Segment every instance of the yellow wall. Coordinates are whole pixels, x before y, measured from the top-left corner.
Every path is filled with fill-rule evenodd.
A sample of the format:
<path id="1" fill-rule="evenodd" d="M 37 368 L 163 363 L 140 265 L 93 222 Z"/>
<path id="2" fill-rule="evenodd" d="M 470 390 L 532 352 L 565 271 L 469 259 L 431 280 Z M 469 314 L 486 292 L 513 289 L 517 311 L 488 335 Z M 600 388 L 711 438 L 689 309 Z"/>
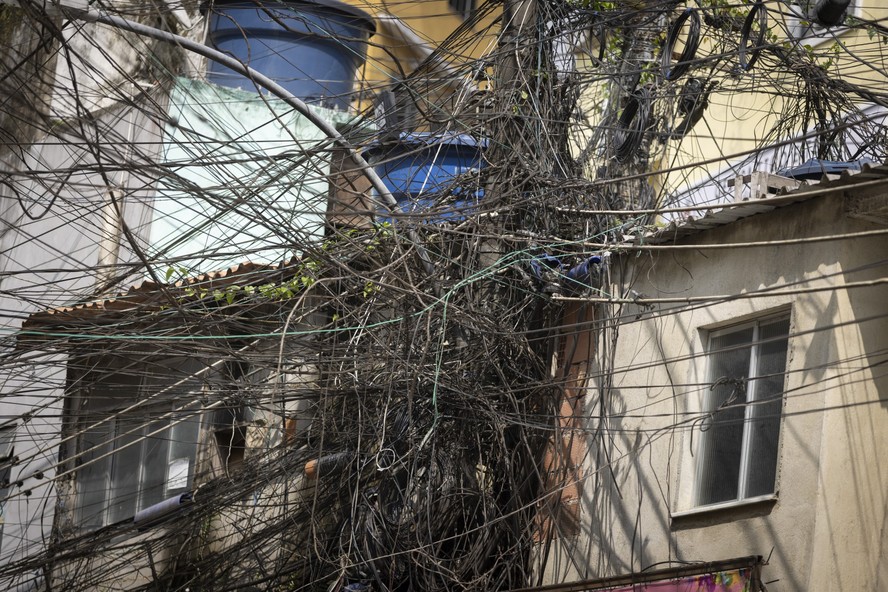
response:
<path id="1" fill-rule="evenodd" d="M 371 37 L 366 64 L 359 74 L 360 88 L 367 93 L 385 87 L 393 81 L 393 77 L 400 77 L 402 68 L 408 76 L 417 63 L 417 52 L 402 38 L 396 38 L 386 34 L 377 17 L 381 14 L 388 14 L 398 18 L 432 47 L 438 47 L 441 57 L 456 65 L 464 64 L 484 55 L 495 48 L 498 27 L 492 26 L 495 19 L 484 0 L 479 0 L 477 10 L 483 15 L 476 24 L 471 16 L 466 23 L 450 6 L 446 0 L 418 0 L 410 1 L 388 0 L 344 0 L 349 4 L 358 7 L 377 19 L 377 34 Z M 459 42 L 444 43 L 447 38 L 464 25 L 468 31 L 459 30 Z"/>
<path id="2" fill-rule="evenodd" d="M 888 66 L 888 36 L 862 26 L 861 22 L 872 21 L 883 25 L 888 15 L 888 3 L 874 0 L 854 0 L 856 6 L 847 22 L 854 27 L 835 27 L 820 37 L 799 43 L 789 38 L 786 31 L 791 21 L 789 10 L 783 0 L 765 0 L 769 21 L 769 32 L 759 60 L 749 72 L 739 70 L 738 47 L 740 31 L 718 31 L 704 20 L 701 27 L 701 42 L 695 58 L 700 62 L 675 82 L 665 82 L 659 74 L 659 54 L 653 67 L 657 133 L 665 132 L 684 118 L 675 114 L 675 102 L 686 80 L 693 76 L 715 83 L 704 117 L 682 140 L 670 139 L 664 150 L 655 138 L 652 142 L 648 172 L 671 171 L 661 175 L 667 198 L 678 190 L 707 180 L 715 173 L 762 148 L 812 130 L 803 128 L 806 90 L 816 87 L 822 96 L 828 88 L 827 100 L 836 106 L 841 84 L 859 85 L 884 95 Z M 582 136 L 589 139 L 601 122 L 601 112 L 609 100 L 609 75 L 619 67 L 618 58 L 613 57 L 603 70 L 593 59 L 582 62 L 587 78 L 605 80 L 589 84 L 582 105 L 589 120 Z M 715 4 L 722 5 L 742 23 L 749 11 L 749 5 L 717 0 L 703 0 L 703 13 L 716 14 Z M 865 97 L 846 91 L 847 102 L 836 110 L 842 113 L 869 105 Z M 808 75 L 817 73 L 817 66 L 823 67 L 824 80 L 817 84 L 805 83 L 801 72 L 807 68 Z M 795 65 L 790 67 L 779 60 L 775 51 L 778 45 Z M 686 6 L 682 3 L 666 21 L 666 30 Z M 594 171 L 605 162 L 598 159 L 587 165 L 587 171 Z M 778 166 L 756 165 L 755 169 L 774 173 Z M 597 45 L 589 52 L 597 56 Z M 836 145 L 843 143 L 840 135 Z"/>
<path id="3" fill-rule="evenodd" d="M 700 181 L 709 173 L 723 169 L 727 163 L 763 146 L 805 132 L 796 124 L 775 137 L 766 137 L 785 116 L 792 116 L 805 107 L 805 99 L 794 95 L 803 94 L 806 87 L 799 74 L 784 66 L 772 69 L 775 57 L 760 60 L 750 72 L 731 75 L 724 71 L 715 73 L 722 81 L 722 88 L 712 93 L 705 117 L 678 147 L 674 141 L 670 148 L 667 166 L 679 166 L 703 162 L 694 170 L 678 171 L 670 174 L 669 184 L 674 188 Z M 779 1 L 765 2 L 769 9 L 770 43 L 781 43 L 789 54 L 801 62 L 815 63 L 825 67 L 826 75 L 831 82 L 842 81 L 883 92 L 885 85 L 885 70 L 888 47 L 877 34 L 871 39 L 868 29 L 835 27 L 831 33 L 800 43 L 787 41 L 785 32 L 788 22 L 786 10 Z M 888 6 L 877 6 L 877 2 L 856 0 L 857 7 L 852 18 L 882 22 L 888 15 Z M 866 106 L 866 100 L 852 93 L 847 96 L 858 106 Z M 698 53 L 698 58 L 705 57 L 707 49 L 704 40 Z M 689 75 L 706 76 L 705 65 Z"/>

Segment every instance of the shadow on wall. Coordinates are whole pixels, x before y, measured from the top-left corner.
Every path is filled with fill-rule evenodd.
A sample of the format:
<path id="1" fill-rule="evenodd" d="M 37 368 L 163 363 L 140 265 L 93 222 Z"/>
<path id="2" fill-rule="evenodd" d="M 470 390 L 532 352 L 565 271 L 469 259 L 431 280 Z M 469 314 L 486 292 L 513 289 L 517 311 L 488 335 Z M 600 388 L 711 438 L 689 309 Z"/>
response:
<path id="1" fill-rule="evenodd" d="M 811 505 L 816 498 L 821 413 L 803 414 L 785 423 L 783 462 L 793 464 L 793 473 L 805 472 L 807 477 L 787 486 L 798 498 L 728 513 L 697 520 L 672 521 L 680 457 L 698 443 L 699 431 L 691 444 L 683 431 L 688 394 L 707 385 L 687 385 L 686 363 L 675 359 L 700 354 L 691 344 L 699 343 L 698 327 L 730 321 L 735 311 L 738 321 L 792 301 L 802 324 L 792 329 L 807 334 L 795 341 L 811 345 L 793 354 L 799 358 L 792 367 L 803 371 L 789 382 L 811 384 L 823 379 L 830 352 L 837 351 L 835 323 L 839 313 L 835 293 L 763 299 L 745 298 L 749 292 L 799 289 L 838 282 L 843 258 L 832 245 L 817 243 L 730 251 L 692 250 L 633 258 L 631 277 L 622 281 L 620 290 L 635 289 L 652 297 L 712 297 L 742 294 L 733 306 L 730 300 L 669 309 L 646 310 L 631 304 L 614 308 L 611 321 L 599 319 L 598 351 L 590 361 L 588 375 L 595 378 L 585 393 L 587 447 L 582 467 L 583 501 L 579 536 L 560 541 L 547 566 L 548 577 L 557 581 L 609 576 L 640 571 L 660 562 L 715 560 L 746 554 L 772 554 L 767 576 L 781 579 L 781 589 L 804 589 L 810 567 L 814 528 Z M 693 242 L 719 244 L 787 239 L 828 234 L 827 226 L 842 218 L 842 200 L 815 200 L 694 236 Z M 880 352 L 878 341 L 887 330 L 866 329 L 862 338 L 868 351 Z M 819 409 L 826 391 L 816 389 L 793 403 Z"/>
<path id="2" fill-rule="evenodd" d="M 834 562 L 836 589 L 853 589 L 842 585 L 845 581 L 879 590 L 888 586 L 888 568 L 883 559 L 888 551 L 888 469 L 885 464 L 888 448 L 885 432 L 888 427 L 888 319 L 885 315 L 885 286 L 851 288 L 846 292 L 848 312 L 835 318 L 852 323 L 832 331 L 836 341 L 836 366 L 830 370 L 831 380 L 825 383 L 833 387 L 826 394 L 827 406 L 824 434 L 843 446 L 823 450 L 825 461 L 822 468 L 824 487 L 818 518 L 825 525 L 817 532 L 825 533 L 827 539 L 821 542 L 812 571 L 825 562 Z M 876 239 L 868 244 L 858 241 L 842 245 L 846 264 L 842 279 L 846 284 L 884 279 L 888 263 L 885 259 L 886 241 Z M 884 229 L 883 225 L 865 224 L 851 226 L 850 230 Z"/>

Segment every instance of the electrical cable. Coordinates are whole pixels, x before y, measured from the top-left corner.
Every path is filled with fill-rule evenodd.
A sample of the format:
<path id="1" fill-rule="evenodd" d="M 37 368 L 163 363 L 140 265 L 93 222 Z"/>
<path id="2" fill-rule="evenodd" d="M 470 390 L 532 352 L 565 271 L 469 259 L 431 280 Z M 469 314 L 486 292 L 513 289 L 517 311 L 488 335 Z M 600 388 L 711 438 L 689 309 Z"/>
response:
<path id="1" fill-rule="evenodd" d="M 661 59 L 661 70 L 663 78 L 668 81 L 673 81 L 681 77 L 690 69 L 700 43 L 700 33 L 701 23 L 698 9 L 691 7 L 687 7 L 671 26 L 662 50 Z M 689 17 L 691 22 L 684 43 L 684 47 L 676 63 L 672 63 L 674 49 L 681 35 L 684 26 Z"/>
<path id="2" fill-rule="evenodd" d="M 212 86 L 198 80 L 202 19 L 194 3 L 93 5 L 92 23 L 71 22 L 31 1 L 10 12 L 0 120 L 2 158 L 0 333 L 0 449 L 11 432 L 16 460 L 4 498 L 0 588 L 34 585 L 84 592 L 112 583 L 129 588 L 375 592 L 522 589 L 564 569 L 591 570 L 604 559 L 597 543 L 620 540 L 608 515 L 593 522 L 571 510 L 607 503 L 638 542 L 653 530 L 646 509 L 670 511 L 676 457 L 708 414 L 692 405 L 712 384 L 682 369 L 704 364 L 706 353 L 672 329 L 734 299 L 753 312 L 769 297 L 813 306 L 846 289 L 854 298 L 884 289 L 882 252 L 816 278 L 769 282 L 754 293 L 640 291 L 664 273 L 666 259 L 721 256 L 720 250 L 881 243 L 884 232 L 850 221 L 832 234 L 749 237 L 735 245 L 646 242 L 657 227 L 720 209 L 723 216 L 884 189 L 883 168 L 875 163 L 862 176 L 736 206 L 726 180 L 754 172 L 773 172 L 811 157 L 886 159 L 885 116 L 863 102 L 888 103 L 875 78 L 887 71 L 878 22 L 850 21 L 837 48 L 767 45 L 786 35 L 775 5 L 680 7 L 672 0 L 650 4 L 507 1 L 479 3 L 462 21 L 442 3 L 365 4 L 398 15 L 429 47 L 373 36 L 349 113 L 307 108 L 333 125 L 344 142 L 330 142 L 291 104 L 261 93 Z M 363 150 L 382 134 L 369 110 L 376 92 L 400 93 L 411 105 L 406 130 L 486 140 L 492 148 L 471 162 L 442 148 L 408 151 L 384 164 L 424 178 L 442 156 L 451 168 L 422 208 L 380 224 L 364 166 L 344 153 Z M 884 346 L 807 360 L 795 356 L 786 384 L 800 385 L 809 374 L 824 380 L 785 390 L 786 418 L 868 409 L 868 400 L 839 401 L 835 393 L 863 392 L 886 372 Z M 576 286 L 580 297 L 569 301 L 545 291 L 555 270 L 533 271 L 533 263 L 550 256 L 568 271 L 617 249 L 637 270 L 624 278 L 605 266 Z M 791 330 L 796 344 L 857 332 L 869 340 L 886 315 L 828 318 Z M 193 502 L 146 525 L 133 524 L 132 515 L 164 499 L 166 482 L 181 483 L 184 458 Z M 20 212 L 14 195 L 62 181 L 46 212 Z M 158 26 L 182 37 L 133 35 L 111 17 Z M 102 193 L 109 184 L 118 189 L 113 216 L 102 219 Z M 95 263 L 100 246 L 119 249 L 99 271 Z M 122 468 L 146 475 L 144 493 Z M 329 214 L 334 194 L 349 218 Z M 458 209 L 466 194 L 479 196 L 470 208 Z M 181 435 L 199 419 L 199 438 Z"/>
<path id="3" fill-rule="evenodd" d="M 767 25 L 768 13 L 767 9 L 761 0 L 756 0 L 751 7 L 743 25 L 740 36 L 738 54 L 739 68 L 746 73 L 751 70 L 759 58 L 767 31 Z M 753 33 L 753 29 L 757 24 L 757 32 Z"/>
<path id="4" fill-rule="evenodd" d="M 650 126 L 651 108 L 651 93 L 645 86 L 635 90 L 629 97 L 618 119 L 614 136 L 615 140 L 614 152 L 618 161 L 626 162 L 636 155 L 641 145 L 645 133 Z"/>

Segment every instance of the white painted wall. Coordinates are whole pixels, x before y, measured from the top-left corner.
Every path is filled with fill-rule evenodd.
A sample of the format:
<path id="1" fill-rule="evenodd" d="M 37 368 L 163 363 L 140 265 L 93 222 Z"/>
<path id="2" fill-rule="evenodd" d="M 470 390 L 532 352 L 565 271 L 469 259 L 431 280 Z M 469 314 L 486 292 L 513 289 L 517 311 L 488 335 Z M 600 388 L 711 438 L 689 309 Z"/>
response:
<path id="1" fill-rule="evenodd" d="M 113 261 L 109 259 L 114 276 L 138 260 L 134 250 L 146 247 L 153 181 L 142 173 L 132 173 L 115 169 L 113 162 L 133 161 L 153 164 L 159 153 L 160 130 L 153 117 L 131 106 L 107 110 L 100 118 L 87 128 L 92 140 L 101 145 L 105 176 L 98 172 L 97 159 L 84 142 L 84 129 L 60 127 L 57 135 L 5 155 L 5 168 L 15 171 L 0 188 L 0 308 L 4 313 L 2 332 L 4 353 L 11 354 L 16 344 L 13 335 L 27 315 L 41 309 L 70 303 L 96 293 L 98 280 L 104 276 L 97 268 L 100 240 L 112 238 L 103 234 L 102 217 L 110 211 L 107 195 L 109 185 L 117 188 L 124 221 L 133 232 L 135 247 L 124 237 Z M 19 460 L 12 470 L 13 486 L 2 511 L 4 522 L 0 548 L 0 566 L 40 551 L 51 537 L 57 494 L 51 481 L 58 458 L 59 431 L 66 372 L 65 356 L 35 352 L 25 356 L 5 358 L 0 376 L 0 424 L 15 425 L 15 453 Z M 17 582 L 0 581 L 0 587 L 12 588 Z"/>

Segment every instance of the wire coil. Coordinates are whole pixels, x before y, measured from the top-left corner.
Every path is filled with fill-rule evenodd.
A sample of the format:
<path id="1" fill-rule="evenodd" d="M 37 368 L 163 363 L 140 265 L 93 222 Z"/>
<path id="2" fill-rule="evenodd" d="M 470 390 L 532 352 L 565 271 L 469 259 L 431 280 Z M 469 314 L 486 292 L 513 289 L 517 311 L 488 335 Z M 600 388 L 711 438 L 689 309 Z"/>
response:
<path id="1" fill-rule="evenodd" d="M 740 67 L 743 71 L 751 71 L 758 58 L 763 44 L 765 33 L 767 29 L 767 9 L 760 0 L 754 3 L 747 16 L 742 29 L 740 38 L 738 56 Z M 753 26 L 757 19 L 758 26 L 758 33 L 755 42 L 750 49 L 748 46 Z"/>
<path id="2" fill-rule="evenodd" d="M 614 136 L 615 144 L 615 154 L 618 161 L 626 163 L 639 149 L 645 132 L 649 126 L 651 114 L 651 98 L 650 91 L 645 87 L 641 87 L 631 94 L 617 122 L 617 128 Z"/>
<path id="3" fill-rule="evenodd" d="M 694 8 L 688 6 L 673 24 L 669 32 L 661 57 L 661 66 L 663 77 L 668 81 L 676 80 L 686 73 L 690 68 L 699 46 L 700 38 L 701 21 L 698 11 Z M 690 26 L 684 48 L 677 62 L 673 66 L 672 61 L 673 51 L 682 31 L 683 25 L 690 19 Z"/>

